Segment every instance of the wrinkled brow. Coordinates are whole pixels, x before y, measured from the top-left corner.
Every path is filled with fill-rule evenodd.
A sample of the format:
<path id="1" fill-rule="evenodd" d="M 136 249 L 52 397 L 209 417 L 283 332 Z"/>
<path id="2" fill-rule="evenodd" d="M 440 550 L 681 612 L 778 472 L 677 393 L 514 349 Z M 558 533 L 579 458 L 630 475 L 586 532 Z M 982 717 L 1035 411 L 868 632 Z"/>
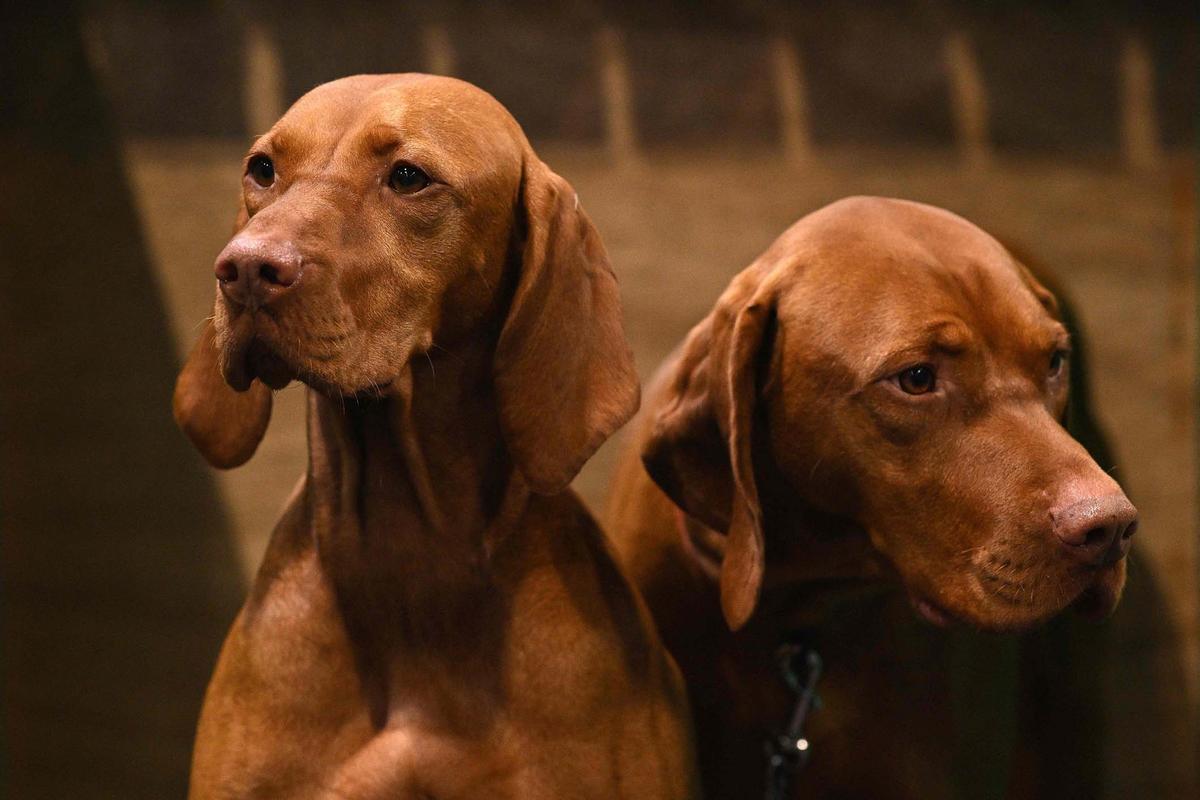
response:
<path id="1" fill-rule="evenodd" d="M 867 359 L 867 373 L 872 376 L 907 358 L 923 358 L 932 353 L 942 353 L 950 355 L 960 355 L 970 347 L 975 338 L 966 324 L 957 318 L 947 317 L 930 321 L 916 330 L 895 336 L 884 343 Z"/>
<path id="2" fill-rule="evenodd" d="M 961 320 L 950 318 L 931 321 L 924 329 L 922 338 L 924 346 L 928 349 L 935 350 L 951 354 L 958 354 L 967 349 L 973 337 L 967 326 Z"/>
<path id="3" fill-rule="evenodd" d="M 1031 339 L 1030 344 L 1032 348 L 1040 352 L 1058 347 L 1068 350 L 1072 350 L 1072 338 L 1068 330 L 1062 323 L 1055 320 L 1052 324 L 1043 327 L 1039 325 L 1039 330 Z"/>
<path id="4" fill-rule="evenodd" d="M 279 158 L 302 147 L 302 142 L 297 141 L 295 134 L 287 130 L 276 130 L 261 138 L 253 145 L 251 152 L 267 150 Z"/>
<path id="5" fill-rule="evenodd" d="M 410 161 L 423 170 L 436 180 L 449 183 L 457 183 L 462 178 L 453 167 L 453 161 L 443 158 L 440 148 L 426 137 L 405 134 L 399 128 L 383 123 L 379 123 L 371 126 L 357 136 L 353 146 L 366 157 L 378 159 L 391 156 Z"/>
<path id="6" fill-rule="evenodd" d="M 943 318 L 930 321 L 921 328 L 890 347 L 887 358 L 904 353 L 915 352 L 938 352 L 954 355 L 964 352 L 970 345 L 974 337 L 967 325 L 961 320 L 954 318 Z"/>
<path id="7" fill-rule="evenodd" d="M 368 154 L 379 157 L 389 154 L 400 146 L 404 140 L 398 128 L 384 124 L 376 124 L 367 129 L 361 136 L 363 150 Z"/>

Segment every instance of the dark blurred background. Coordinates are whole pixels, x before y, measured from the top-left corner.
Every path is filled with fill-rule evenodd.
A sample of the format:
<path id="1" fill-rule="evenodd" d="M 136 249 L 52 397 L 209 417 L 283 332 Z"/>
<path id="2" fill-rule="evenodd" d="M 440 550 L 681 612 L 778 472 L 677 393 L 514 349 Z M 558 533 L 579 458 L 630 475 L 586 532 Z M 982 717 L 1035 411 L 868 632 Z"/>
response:
<path id="1" fill-rule="evenodd" d="M 711 305 L 727 281 L 797 217 L 847 193 L 898 195 L 948 207 L 1021 248 L 1053 273 L 1073 300 L 1085 334 L 1097 413 L 1115 451 L 1113 468 L 1143 513 L 1127 600 L 1108 624 L 1105 658 L 1069 667 L 1095 673 L 1103 690 L 1094 698 L 1108 735 L 1098 770 L 1104 797 L 1200 797 L 1197 717 L 1200 704 L 1200 532 L 1197 525 L 1195 349 L 1197 10 L 1194 3 L 1082 2 L 659 2 L 476 3 L 134 2 L 120 0 L 36 8 L 5 3 L 0 34 L 0 483 L 3 718 L 1 792 L 10 798 L 158 798 L 184 795 L 192 732 L 206 679 L 284 498 L 304 468 L 301 388 L 284 390 L 264 446 L 245 468 L 223 475 L 207 469 L 172 427 L 168 404 L 174 373 L 212 304 L 212 260 L 230 233 L 243 151 L 299 96 L 317 83 L 356 72 L 432 71 L 483 85 L 510 108 L 548 162 L 573 183 L 606 240 L 623 288 L 627 325 L 644 378 Z M 607 445 L 576 484 L 595 509 L 602 502 L 617 443 Z"/>

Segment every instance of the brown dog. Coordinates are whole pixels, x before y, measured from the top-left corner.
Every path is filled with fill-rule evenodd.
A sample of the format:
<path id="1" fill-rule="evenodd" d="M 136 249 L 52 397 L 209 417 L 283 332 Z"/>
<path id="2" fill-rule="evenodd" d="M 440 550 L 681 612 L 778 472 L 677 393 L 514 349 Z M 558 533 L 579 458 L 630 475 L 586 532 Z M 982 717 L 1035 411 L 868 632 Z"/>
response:
<path id="1" fill-rule="evenodd" d="M 766 735 L 781 730 L 793 705 L 772 658 L 788 633 L 799 628 L 825 658 L 824 705 L 808 729 L 815 755 L 794 789 L 799 797 L 954 797 L 957 771 L 979 769 L 979 764 L 956 765 L 952 680 L 925 660 L 935 628 L 915 629 L 887 586 L 899 586 L 921 616 L 941 627 L 956 621 L 987 630 L 1020 630 L 1044 621 L 1070 605 L 1095 615 L 1109 614 L 1120 596 L 1136 512 L 1119 488 L 1061 425 L 1068 399 L 1069 335 L 1057 318 L 1055 299 L 993 238 L 948 212 L 909 202 L 855 197 L 802 218 L 736 279 L 659 375 L 617 477 L 610 505 L 610 529 L 690 687 L 706 794 L 711 798 L 762 797 Z"/>
<path id="2" fill-rule="evenodd" d="M 595 448 L 636 409 L 638 393 L 631 355 L 622 331 L 617 286 L 601 242 L 569 185 L 537 158 L 514 119 L 491 96 L 461 81 L 417 75 L 353 77 L 320 86 L 301 99 L 249 152 L 236 234 L 215 262 L 219 286 L 215 314 L 179 378 L 174 405 L 180 424 L 211 463 L 229 468 L 250 457 L 266 426 L 273 389 L 297 378 L 309 385 L 309 466 L 274 533 L 249 598 L 226 641 L 207 694 L 194 750 L 192 798 L 683 798 L 695 793 L 690 729 L 683 686 L 634 591 L 615 564 L 599 529 L 567 484 Z"/>

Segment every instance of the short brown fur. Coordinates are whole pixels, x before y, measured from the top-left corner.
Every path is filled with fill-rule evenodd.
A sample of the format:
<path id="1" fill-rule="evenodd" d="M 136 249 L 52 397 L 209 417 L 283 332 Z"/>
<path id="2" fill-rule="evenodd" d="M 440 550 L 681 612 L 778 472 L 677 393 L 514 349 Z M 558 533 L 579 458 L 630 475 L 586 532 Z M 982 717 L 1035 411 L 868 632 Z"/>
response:
<path id="1" fill-rule="evenodd" d="M 1052 297 L 996 240 L 955 215 L 920 204 L 877 198 L 853 198 L 833 204 L 799 221 L 738 277 L 655 378 L 616 477 L 609 507 L 609 529 L 689 683 L 707 797 L 736 798 L 760 796 L 765 764 L 761 742 L 783 727 L 791 702 L 774 665 L 774 648 L 795 629 L 804 629 L 826 655 L 825 706 L 812 720 L 813 761 L 796 790 L 799 797 L 953 797 L 951 686 L 947 675 L 923 673 L 920 655 L 937 649 L 920 630 L 908 636 L 912 614 L 894 602 L 897 587 L 927 619 L 991 630 L 1024 630 L 1073 605 L 1095 615 L 1108 614 L 1119 598 L 1126 569 L 1121 557 L 1085 567 L 1051 533 L 1056 510 L 1080 497 L 1106 499 L 1126 521 L 1133 512 L 1118 486 L 1062 428 L 1068 393 L 1065 367 L 1053 371 L 1054 353 L 1070 345 Z M 941 389 L 926 396 L 906 396 L 895 376 L 914 362 L 935 365 Z"/>
<path id="2" fill-rule="evenodd" d="M 217 262 L 228 266 L 213 318 L 179 378 L 174 409 L 182 427 L 211 462 L 227 468 L 249 459 L 266 426 L 271 391 L 296 378 L 308 384 L 309 467 L 278 523 L 248 599 L 227 638 L 206 696 L 195 747 L 190 797 L 199 798 L 681 798 L 695 796 L 690 727 L 681 678 L 657 638 L 645 607 L 616 565 L 601 531 L 567 484 L 592 451 L 637 408 L 637 381 L 621 325 L 617 287 L 602 244 L 569 185 L 537 158 L 513 118 L 489 95 L 461 81 L 417 75 L 351 77 L 319 87 L 301 99 L 250 151 L 274 160 L 274 180 L 267 187 L 246 176 L 237 233 Z M 277 279 L 260 305 L 231 290 L 254 255 L 287 251 L 304 259 L 286 286 Z M 415 164 L 432 179 L 426 189 L 405 195 L 388 186 L 396 162 Z"/>

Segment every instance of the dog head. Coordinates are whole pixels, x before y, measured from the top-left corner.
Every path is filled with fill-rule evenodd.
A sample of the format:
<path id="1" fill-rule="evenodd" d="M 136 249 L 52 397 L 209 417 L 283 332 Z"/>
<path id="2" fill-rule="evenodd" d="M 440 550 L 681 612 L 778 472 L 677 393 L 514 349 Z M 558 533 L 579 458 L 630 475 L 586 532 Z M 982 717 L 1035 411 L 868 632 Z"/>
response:
<path id="1" fill-rule="evenodd" d="M 840 519 L 866 536 L 875 556 L 900 579 L 920 613 L 939 624 L 957 620 L 988 629 L 1018 629 L 1040 622 L 1071 604 L 1101 615 L 1112 610 L 1123 586 L 1126 554 L 1137 513 L 1115 482 L 1064 429 L 1071 344 L 1052 297 L 995 239 L 954 214 L 916 203 L 853 197 L 801 219 L 732 283 L 708 318 L 689 335 L 643 455 L 650 475 L 685 511 L 728 536 L 721 576 L 722 604 L 731 626 L 743 625 L 755 606 L 765 567 L 764 527 L 778 537 L 803 537 L 801 517 Z"/>
<path id="2" fill-rule="evenodd" d="M 202 452 L 218 466 L 236 466 L 251 456 L 269 417 L 270 393 L 296 378 L 329 395 L 386 394 L 414 359 L 482 336 L 494 344 L 493 382 L 502 429 L 512 457 L 536 491 L 558 491 L 606 436 L 630 415 L 637 404 L 637 381 L 622 330 L 616 283 L 602 245 L 571 187 L 538 159 L 515 120 L 493 97 L 468 83 L 424 75 L 355 76 L 323 85 L 306 94 L 252 146 L 244 161 L 241 203 L 234 235 L 215 261 L 217 292 L 214 315 L 177 383 L 175 416 Z M 554 414 L 544 410 L 553 397 Z"/>

